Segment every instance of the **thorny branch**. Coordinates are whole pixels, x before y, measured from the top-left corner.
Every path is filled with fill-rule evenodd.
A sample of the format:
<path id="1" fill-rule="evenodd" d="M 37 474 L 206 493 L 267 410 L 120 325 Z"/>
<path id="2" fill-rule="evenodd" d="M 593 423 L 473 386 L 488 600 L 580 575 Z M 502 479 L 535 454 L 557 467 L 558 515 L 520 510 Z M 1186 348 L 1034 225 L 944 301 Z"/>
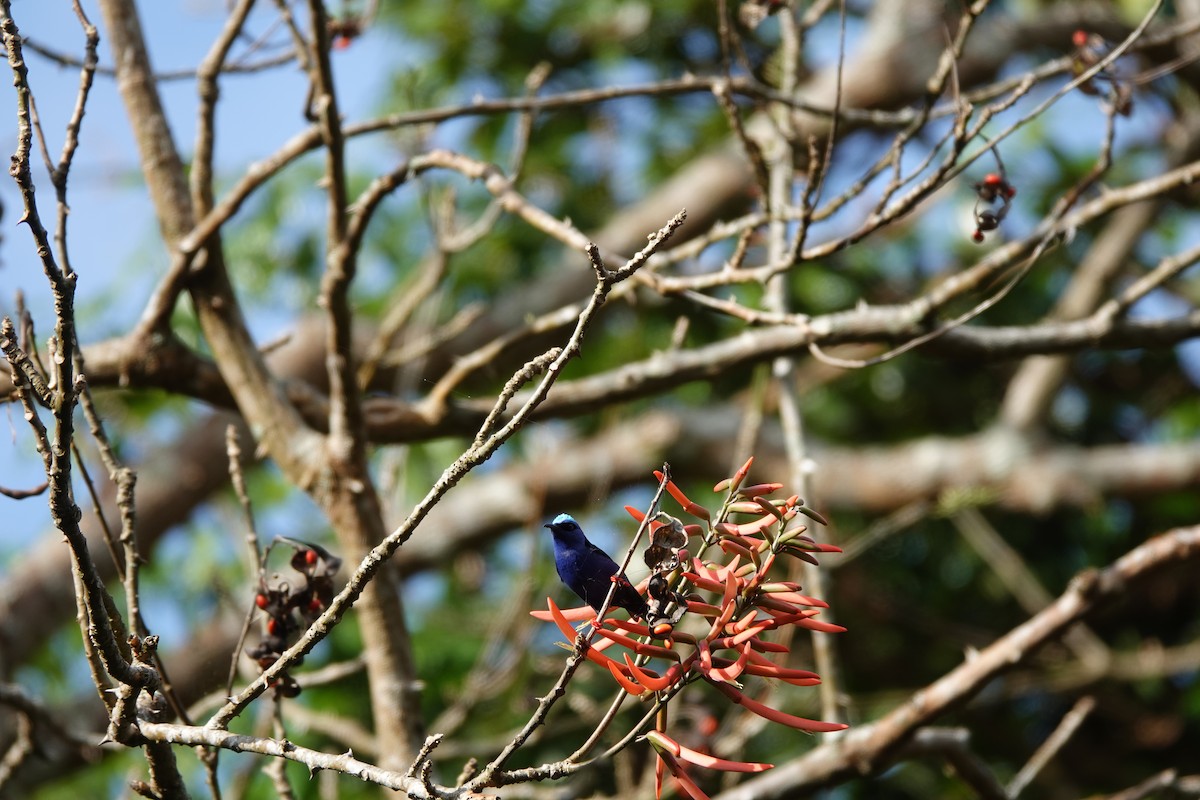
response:
<path id="1" fill-rule="evenodd" d="M 76 3 L 76 11 L 87 36 L 89 57 L 85 60 L 77 104 L 68 126 L 62 157 L 51 175 L 59 195 L 59 241 L 64 267 L 57 265 L 38 211 L 30 168 L 33 97 L 21 48 L 21 41 L 8 1 L 0 5 L 0 27 L 17 91 L 18 146 L 9 169 L 23 198 L 23 221 L 32 233 L 54 300 L 55 326 L 51 342 L 52 368 L 45 399 L 55 421 L 52 432 L 43 427 L 26 392 L 22 398 L 46 467 L 51 515 L 57 528 L 66 538 L 71 554 L 85 650 L 94 652 L 105 674 L 117 683 L 105 739 L 130 744 L 139 743 L 135 728 L 137 709 L 144 696 L 151 698 L 164 687 L 161 674 L 156 667 L 158 637 L 146 634 L 138 613 L 137 551 L 132 529 L 132 474 L 118 468 L 88 401 L 83 404 L 105 458 L 123 493 L 118 502 L 126 513 L 121 540 L 125 547 L 126 582 L 129 622 L 140 635 L 125 636 L 127 630 L 89 552 L 87 539 L 79 524 L 82 515 L 73 497 L 71 460 L 75 442 L 74 411 L 86 391 L 77 350 L 74 307 L 76 276 L 66 259 L 66 186 L 95 64 L 96 32 Z M 164 797 L 183 798 L 188 797 L 171 749 L 148 741 L 144 750 L 154 791 Z M 29 359 L 20 357 L 11 320 L 4 319 L 5 350 L 13 370 L 30 369 Z M 104 679 L 92 666 L 98 682 Z"/>

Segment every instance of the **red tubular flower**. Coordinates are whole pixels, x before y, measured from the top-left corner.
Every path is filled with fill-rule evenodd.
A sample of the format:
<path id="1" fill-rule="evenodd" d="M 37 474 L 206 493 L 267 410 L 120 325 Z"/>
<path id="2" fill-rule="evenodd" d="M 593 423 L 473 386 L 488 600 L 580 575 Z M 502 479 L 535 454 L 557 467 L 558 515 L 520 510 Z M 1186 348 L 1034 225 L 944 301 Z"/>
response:
<path id="1" fill-rule="evenodd" d="M 560 615 L 569 622 L 580 622 L 587 621 L 595 617 L 595 611 L 589 607 L 584 606 L 558 610 Z M 554 617 L 551 612 L 537 609 L 529 611 L 530 616 L 545 622 L 554 622 Z"/>
<path id="2" fill-rule="evenodd" d="M 752 455 L 733 476 L 723 480 L 714 486 L 713 492 L 721 492 L 730 489 L 736 491 L 745 479 L 754 460 Z"/>
<path id="3" fill-rule="evenodd" d="M 819 733 L 839 731 L 847 728 L 847 724 L 818 721 L 791 715 L 768 706 L 752 699 L 728 684 L 709 680 L 709 682 L 732 701 L 765 719 L 783 724 L 796 729 Z"/>
<path id="4" fill-rule="evenodd" d="M 722 599 L 708 639 L 719 635 L 724 625 L 728 623 L 736 611 L 736 600 L 743 582 L 727 571 L 722 579 L 708 579 L 694 573 L 684 573 L 684 577 L 696 586 L 710 591 L 722 593 Z M 698 608 L 706 611 L 710 608 L 718 608 L 704 604 L 696 604 Z M 689 608 L 693 604 L 689 600 Z"/>
<path id="5" fill-rule="evenodd" d="M 742 643 L 754 640 L 759 634 L 776 627 L 775 620 L 760 620 L 745 630 L 730 636 L 713 640 L 711 646 L 715 649 L 739 647 Z"/>
<path id="6" fill-rule="evenodd" d="M 602 651 L 616 645 L 616 643 L 610 640 L 601 638 L 599 641 L 593 641 L 590 646 L 590 650 Z"/>
<path id="7" fill-rule="evenodd" d="M 724 587 L 723 581 L 719 581 L 714 578 L 706 576 L 696 572 L 684 572 L 683 577 L 693 585 L 698 588 L 714 592 L 722 592 Z"/>
<path id="8" fill-rule="evenodd" d="M 713 617 L 717 616 L 721 613 L 721 609 L 714 605 L 688 600 L 687 607 L 689 613 L 693 613 L 707 617 Z"/>
<path id="9" fill-rule="evenodd" d="M 804 683 L 798 685 L 814 685 L 821 682 L 818 673 L 805 670 L 786 668 L 780 666 L 755 650 L 752 646 L 748 656 L 747 672 L 751 674 L 769 675 L 790 682 L 797 680 L 811 681 L 811 683 Z"/>
<path id="10" fill-rule="evenodd" d="M 719 542 L 721 549 L 728 553 L 742 556 L 748 559 L 753 559 L 756 553 L 748 548 L 739 541 L 740 537 L 722 537 Z"/>
<path id="11" fill-rule="evenodd" d="M 724 663 L 716 667 L 717 659 L 714 659 L 714 668 L 707 673 L 709 678 L 730 683 L 736 680 L 746 667 L 748 659 L 749 643 L 742 645 L 741 653 L 736 661 L 731 662 L 726 659 L 719 659 Z"/>
<path id="12" fill-rule="evenodd" d="M 755 599 L 755 604 L 760 608 L 769 613 L 794 614 L 798 614 L 809 609 L 802 609 L 775 594 L 759 594 Z"/>
<path id="13" fill-rule="evenodd" d="M 755 514 L 759 513 L 761 509 L 753 500 L 745 500 L 741 501 L 736 501 L 728 505 L 728 510 L 731 512 L 747 514 Z"/>
<path id="14" fill-rule="evenodd" d="M 752 522 L 740 524 L 736 526 L 736 534 L 743 536 L 752 536 L 760 533 L 781 520 L 774 513 L 767 513 Z"/>
<path id="15" fill-rule="evenodd" d="M 551 618 L 570 643 L 574 643 L 577 637 L 577 633 L 551 598 L 547 598 Z M 614 665 L 618 669 L 624 669 L 624 665 L 619 665 L 610 658 L 600 653 L 599 649 L 610 644 L 606 642 L 597 647 L 589 646 L 585 648 L 584 654 L 587 659 L 602 666 Z M 678 659 L 678 654 L 673 656 Z"/>
<path id="16" fill-rule="evenodd" d="M 760 554 L 768 549 L 771 544 L 764 539 L 754 536 L 743 535 L 737 532 L 736 527 L 733 532 L 721 536 L 721 541 L 733 541 L 756 554 Z"/>
<path id="17" fill-rule="evenodd" d="M 773 764 L 734 761 L 718 758 L 692 749 L 682 745 L 663 732 L 655 730 L 647 733 L 645 737 L 654 747 L 656 751 L 698 766 L 725 771 L 751 773 L 758 773 L 773 768 Z"/>
<path id="18" fill-rule="evenodd" d="M 553 621 L 569 642 L 574 642 L 577 636 L 576 632 L 562 612 L 552 599 L 547 597 L 549 612 Z"/>
<path id="19" fill-rule="evenodd" d="M 757 616 L 757 610 L 753 609 L 745 614 L 732 625 L 734 633 L 745 631 L 755 620 Z"/>
<path id="20" fill-rule="evenodd" d="M 740 583 L 735 575 L 731 574 L 726 574 L 724 583 L 724 587 L 722 601 L 722 618 L 723 616 L 722 626 L 731 619 L 736 610 L 736 603 L 740 587 Z"/>
<path id="21" fill-rule="evenodd" d="M 672 755 L 661 751 L 658 755 L 659 763 L 664 764 L 675 780 L 680 793 L 694 800 L 711 800 L 694 782 L 687 774 L 682 765 L 678 763 Z"/>
<path id="22" fill-rule="evenodd" d="M 624 692 L 644 699 L 653 692 L 663 701 L 655 731 L 647 736 L 659 754 L 656 770 L 656 791 L 660 790 L 663 773 L 671 772 L 683 797 L 705 798 L 687 772 L 691 765 L 738 772 L 760 772 L 772 765 L 724 760 L 682 746 L 665 734 L 667 699 L 700 676 L 737 704 L 768 721 L 811 732 L 831 732 L 845 729 L 847 725 L 803 718 L 777 710 L 747 695 L 737 681 L 774 680 L 797 686 L 812 686 L 822 682 L 815 672 L 782 666 L 771 659 L 774 653 L 789 653 L 789 647 L 762 638 L 772 631 L 790 626 L 825 632 L 842 632 L 842 626 L 813 618 L 829 604 L 803 593 L 801 583 L 771 578 L 781 552 L 816 564 L 815 554 L 842 551 L 835 546 L 816 542 L 798 514 L 823 522 L 819 514 L 806 508 L 798 495 L 771 502 L 767 497 L 783 488 L 779 483 L 759 483 L 741 488 L 753 459 L 714 489 L 731 491 L 722 513 L 747 522 L 710 520 L 714 537 L 703 544 L 718 544 L 723 552 L 715 555 L 726 563 L 691 556 L 679 531 L 681 523 L 672 517 L 667 524 L 652 519 L 641 509 L 625 506 L 632 519 L 651 528 L 651 547 L 670 550 L 672 576 L 682 576 L 684 583 L 668 583 L 661 569 L 646 589 L 660 603 L 652 620 L 637 623 L 618 619 L 596 621 L 591 608 L 561 610 L 548 598 L 548 611 L 531 612 L 536 618 L 552 621 L 571 643 L 578 638 L 571 621 L 592 620 L 596 637 L 580 655 L 606 668 Z M 709 512 L 686 496 L 674 482 L 655 472 L 664 488 L 685 512 L 709 521 Z M 684 613 L 693 615 L 690 632 L 673 629 Z M 664 668 L 652 669 L 644 665 L 649 657 L 669 660 Z M 695 524 L 682 527 L 688 536 L 705 534 L 706 528 Z M 645 557 L 652 570 L 664 563 L 654 550 Z M 607 655 L 598 652 L 613 646 L 627 649 Z M 662 625 L 667 633 L 656 637 L 653 630 Z"/>
<path id="23" fill-rule="evenodd" d="M 685 632 L 676 630 L 672 634 L 672 638 L 673 642 L 686 644 L 697 648 L 699 640 L 693 635 Z"/>
<path id="24" fill-rule="evenodd" d="M 748 656 L 748 662 L 751 667 L 761 667 L 765 669 L 769 669 L 780 670 L 784 669 L 768 658 L 752 648 Z M 804 673 L 803 676 L 798 674 L 794 677 L 818 677 L 816 673 L 807 671 L 797 670 L 789 670 L 798 673 Z"/>
<path id="25" fill-rule="evenodd" d="M 625 668 L 623 664 L 618 663 L 611 658 L 599 652 L 599 648 L 590 646 L 584 652 L 585 657 L 590 661 L 604 667 L 611 669 L 615 668 L 620 671 L 624 672 Z"/>
<path id="26" fill-rule="evenodd" d="M 760 652 L 790 653 L 790 649 L 786 646 L 778 643 L 757 639 L 751 639 L 750 643 L 753 649 Z"/>
<path id="27" fill-rule="evenodd" d="M 760 509 L 775 517 L 780 522 L 784 522 L 784 512 L 780 508 L 764 497 L 760 496 L 756 496 L 752 499 Z"/>
<path id="28" fill-rule="evenodd" d="M 773 564 L 776 556 L 774 552 L 768 552 L 754 570 L 754 574 L 745 582 L 745 589 L 749 592 L 756 590 L 761 583 L 764 582 L 768 572 Z"/>
<path id="29" fill-rule="evenodd" d="M 772 629 L 799 622 L 820 613 L 818 609 L 801 609 L 787 606 L 787 610 L 774 607 L 774 603 L 764 598 L 760 598 L 758 607 L 770 616 L 770 628 Z M 787 604 L 778 604 L 783 607 Z"/>
<path id="30" fill-rule="evenodd" d="M 842 548 L 832 544 L 816 542 L 805 536 L 798 536 L 792 539 L 787 539 L 782 543 L 792 552 L 803 552 L 807 551 L 825 553 L 843 553 Z"/>
<path id="31" fill-rule="evenodd" d="M 724 601 L 722 607 L 722 611 L 720 615 L 713 620 L 710 630 L 705 639 L 711 642 L 721 635 L 726 625 L 729 623 L 737 609 L 735 603 L 731 601 Z"/>
<path id="32" fill-rule="evenodd" d="M 643 643 L 619 633 L 602 628 L 596 632 L 601 636 L 626 647 L 641 655 L 679 661 L 681 657 L 675 651 L 661 646 Z"/>
<path id="33" fill-rule="evenodd" d="M 775 583 L 767 583 L 759 587 L 761 593 L 760 597 L 764 595 L 772 599 L 795 605 L 829 609 L 828 603 L 818 598 L 802 594 L 795 590 L 786 588 L 785 584 Z"/>
<path id="34" fill-rule="evenodd" d="M 811 618 L 806 619 L 798 620 L 795 624 L 799 627 L 815 631 L 826 633 L 841 633 L 848 630 L 843 626 Z"/>
<path id="35" fill-rule="evenodd" d="M 784 487 L 782 483 L 763 483 L 745 487 L 738 492 L 739 496 L 747 498 L 755 498 L 764 495 L 768 495 Z"/>
<path id="36" fill-rule="evenodd" d="M 636 682 L 628 678 L 622 673 L 621 669 L 616 662 L 609 660 L 607 665 L 610 672 L 618 684 L 628 693 L 636 697 L 644 694 L 647 690 Z"/>
<path id="37" fill-rule="evenodd" d="M 652 631 L 646 626 L 615 618 L 609 618 L 604 621 L 605 625 L 639 636 L 650 636 Z"/>
<path id="38" fill-rule="evenodd" d="M 652 671 L 640 669 L 626 653 L 624 659 L 627 667 L 635 680 L 642 686 L 651 691 L 661 691 L 675 684 L 684 673 L 684 667 L 679 664 L 674 664 L 661 676 Z"/>
<path id="39" fill-rule="evenodd" d="M 711 591 L 722 591 L 725 583 L 725 577 L 729 572 L 738 572 L 738 565 L 743 563 L 741 555 L 734 555 L 728 564 L 721 566 L 709 566 L 695 556 L 691 558 L 691 571 L 698 577 L 705 578 L 709 581 L 719 585 Z"/>
<path id="40" fill-rule="evenodd" d="M 683 509 L 687 513 L 707 521 L 712 517 L 707 508 L 690 500 L 672 481 L 668 480 L 666 483 L 667 490 Z M 660 471 L 655 471 L 654 475 L 661 482 L 664 478 L 664 474 Z"/>
<path id="41" fill-rule="evenodd" d="M 718 534 L 732 536 L 736 536 L 738 531 L 736 524 L 727 522 L 718 522 L 713 527 Z"/>
<path id="42" fill-rule="evenodd" d="M 717 581 L 725 582 L 725 576 L 731 573 L 736 574 L 740 568 L 741 560 L 740 556 L 734 556 L 727 565 L 719 566 L 711 572 Z"/>

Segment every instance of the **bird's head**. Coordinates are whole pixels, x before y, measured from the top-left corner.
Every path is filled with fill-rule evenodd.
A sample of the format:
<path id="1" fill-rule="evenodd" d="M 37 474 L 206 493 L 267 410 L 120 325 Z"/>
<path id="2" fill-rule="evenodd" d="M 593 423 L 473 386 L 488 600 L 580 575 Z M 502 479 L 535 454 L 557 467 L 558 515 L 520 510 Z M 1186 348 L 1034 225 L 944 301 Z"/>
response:
<path id="1" fill-rule="evenodd" d="M 543 526 L 550 529 L 556 540 L 570 544 L 584 541 L 584 535 L 581 528 L 571 515 L 563 513 L 555 517 L 553 521 Z"/>

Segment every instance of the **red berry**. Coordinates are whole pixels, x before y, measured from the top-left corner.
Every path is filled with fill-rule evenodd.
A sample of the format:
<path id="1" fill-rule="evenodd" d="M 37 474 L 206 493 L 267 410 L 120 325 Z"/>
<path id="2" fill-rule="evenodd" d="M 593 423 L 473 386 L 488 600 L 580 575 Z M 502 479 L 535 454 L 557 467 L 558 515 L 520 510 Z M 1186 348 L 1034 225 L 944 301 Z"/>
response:
<path id="1" fill-rule="evenodd" d="M 1080 48 L 1084 47 L 1087 43 L 1089 38 L 1088 32 L 1082 29 L 1077 29 L 1072 36 L 1072 41 L 1075 47 Z"/>
<path id="2" fill-rule="evenodd" d="M 1004 179 L 999 175 L 995 173 L 988 173 L 983 180 L 983 185 L 991 187 L 999 187 L 1004 183 Z"/>
<path id="3" fill-rule="evenodd" d="M 1010 185 L 1006 184 L 1003 190 L 1006 197 L 1011 198 L 1015 196 L 1016 192 L 1016 188 Z"/>
<path id="4" fill-rule="evenodd" d="M 260 609 L 265 609 L 269 603 L 269 599 L 265 594 L 261 593 L 257 593 L 255 597 L 255 605 Z"/>
<path id="5" fill-rule="evenodd" d="M 313 597 L 309 602 L 308 607 L 309 611 L 314 612 L 318 612 L 322 610 L 324 606 L 319 598 Z"/>
<path id="6" fill-rule="evenodd" d="M 978 229 L 976 229 L 972 236 L 973 241 L 977 243 L 982 243 L 985 237 L 982 231 Z"/>
<path id="7" fill-rule="evenodd" d="M 304 558 L 306 563 L 311 566 L 316 564 L 318 560 L 318 555 L 315 550 L 310 549 L 305 551 Z"/>
<path id="8" fill-rule="evenodd" d="M 267 630 L 270 635 L 274 636 L 279 634 L 282 626 L 278 619 L 274 617 L 270 617 L 267 622 Z"/>

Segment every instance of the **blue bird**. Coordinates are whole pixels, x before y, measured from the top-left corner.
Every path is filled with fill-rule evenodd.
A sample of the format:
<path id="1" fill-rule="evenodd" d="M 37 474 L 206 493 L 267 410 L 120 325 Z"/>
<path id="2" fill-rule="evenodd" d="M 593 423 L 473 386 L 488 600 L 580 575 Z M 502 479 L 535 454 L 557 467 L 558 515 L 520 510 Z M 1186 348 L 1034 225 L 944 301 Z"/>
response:
<path id="1" fill-rule="evenodd" d="M 613 583 L 613 577 L 617 576 L 612 606 L 625 608 L 633 618 L 648 616 L 647 602 L 636 590 L 612 558 L 588 540 L 580 526 L 570 515 L 562 513 L 544 527 L 551 529 L 554 541 L 556 569 L 562 582 L 598 613 Z"/>

